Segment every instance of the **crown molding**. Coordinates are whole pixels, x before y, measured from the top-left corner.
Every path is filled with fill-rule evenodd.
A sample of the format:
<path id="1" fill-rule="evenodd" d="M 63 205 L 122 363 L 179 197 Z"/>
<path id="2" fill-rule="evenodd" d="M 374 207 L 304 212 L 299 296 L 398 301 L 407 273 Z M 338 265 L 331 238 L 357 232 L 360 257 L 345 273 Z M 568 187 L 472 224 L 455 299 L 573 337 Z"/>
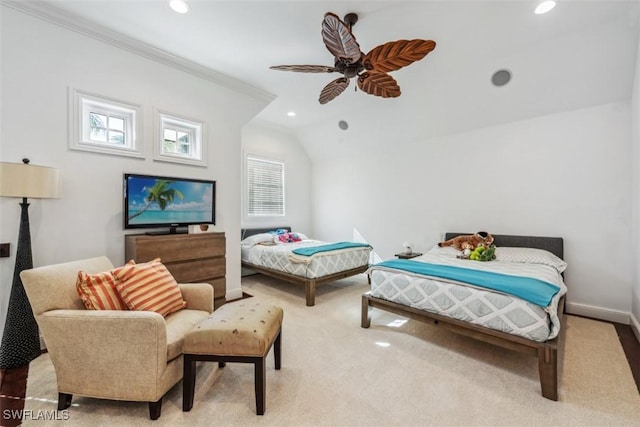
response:
<path id="1" fill-rule="evenodd" d="M 275 95 L 244 82 L 184 58 L 112 30 L 94 22 L 85 19 L 56 7 L 43 1 L 7 0 L 1 0 L 1 5 L 51 23 L 77 33 L 97 40 L 164 65 L 226 87 L 233 90 L 267 102 L 273 101 L 276 97 Z"/>

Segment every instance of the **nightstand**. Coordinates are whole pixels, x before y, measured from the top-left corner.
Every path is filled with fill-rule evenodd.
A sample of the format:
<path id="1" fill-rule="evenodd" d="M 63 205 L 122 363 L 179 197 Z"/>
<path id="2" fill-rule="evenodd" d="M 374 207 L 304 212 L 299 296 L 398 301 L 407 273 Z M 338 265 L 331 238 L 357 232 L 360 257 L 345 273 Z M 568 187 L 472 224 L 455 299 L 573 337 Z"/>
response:
<path id="1" fill-rule="evenodd" d="M 422 255 L 422 253 L 414 252 L 410 253 L 398 253 L 393 256 L 395 256 L 400 259 L 409 259 L 417 257 Z"/>

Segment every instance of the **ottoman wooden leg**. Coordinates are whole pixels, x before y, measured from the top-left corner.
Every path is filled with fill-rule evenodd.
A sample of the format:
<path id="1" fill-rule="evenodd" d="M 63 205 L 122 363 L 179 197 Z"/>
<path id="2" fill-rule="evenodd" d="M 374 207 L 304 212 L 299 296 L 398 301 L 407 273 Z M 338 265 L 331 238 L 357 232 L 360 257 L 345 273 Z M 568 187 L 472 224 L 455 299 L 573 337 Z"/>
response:
<path id="1" fill-rule="evenodd" d="M 256 411 L 257 415 L 263 415 L 265 410 L 266 381 L 266 354 L 265 357 L 260 358 L 254 362 L 255 380 Z"/>
<path id="2" fill-rule="evenodd" d="M 195 386 L 196 368 L 196 361 L 191 355 L 185 354 L 184 357 L 183 386 L 183 411 L 189 411 L 193 408 Z"/>
<path id="3" fill-rule="evenodd" d="M 275 340 L 274 345 L 274 349 L 275 369 L 280 371 L 281 367 L 281 343 L 282 331 L 280 330 Z"/>

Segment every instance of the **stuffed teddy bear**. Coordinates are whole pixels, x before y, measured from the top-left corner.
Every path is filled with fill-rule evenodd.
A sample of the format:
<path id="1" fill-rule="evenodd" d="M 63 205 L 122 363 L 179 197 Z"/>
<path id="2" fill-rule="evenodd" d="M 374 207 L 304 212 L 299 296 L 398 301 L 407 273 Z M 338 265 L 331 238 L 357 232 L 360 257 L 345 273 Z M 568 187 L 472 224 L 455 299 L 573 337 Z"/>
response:
<path id="1" fill-rule="evenodd" d="M 440 247 L 452 246 L 459 250 L 465 251 L 465 249 L 474 250 L 480 246 L 487 248 L 493 244 L 494 240 L 493 236 L 489 233 L 484 231 L 480 231 L 472 235 L 461 235 L 451 239 L 438 243 Z"/>

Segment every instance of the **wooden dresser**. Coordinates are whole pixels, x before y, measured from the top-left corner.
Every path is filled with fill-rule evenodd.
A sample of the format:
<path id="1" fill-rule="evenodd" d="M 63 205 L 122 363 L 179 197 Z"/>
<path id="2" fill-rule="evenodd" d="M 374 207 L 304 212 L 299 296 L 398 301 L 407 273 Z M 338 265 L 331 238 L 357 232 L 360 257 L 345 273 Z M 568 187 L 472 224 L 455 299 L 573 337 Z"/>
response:
<path id="1" fill-rule="evenodd" d="M 203 282 L 210 283 L 214 288 L 214 294 L 216 301 L 224 301 L 226 290 L 226 244 L 225 233 L 214 233 L 184 234 L 149 235 L 143 234 L 135 234 L 125 235 L 125 262 L 132 259 L 138 262 L 145 262 L 159 258 L 175 278 L 178 283 L 190 283 Z"/>

